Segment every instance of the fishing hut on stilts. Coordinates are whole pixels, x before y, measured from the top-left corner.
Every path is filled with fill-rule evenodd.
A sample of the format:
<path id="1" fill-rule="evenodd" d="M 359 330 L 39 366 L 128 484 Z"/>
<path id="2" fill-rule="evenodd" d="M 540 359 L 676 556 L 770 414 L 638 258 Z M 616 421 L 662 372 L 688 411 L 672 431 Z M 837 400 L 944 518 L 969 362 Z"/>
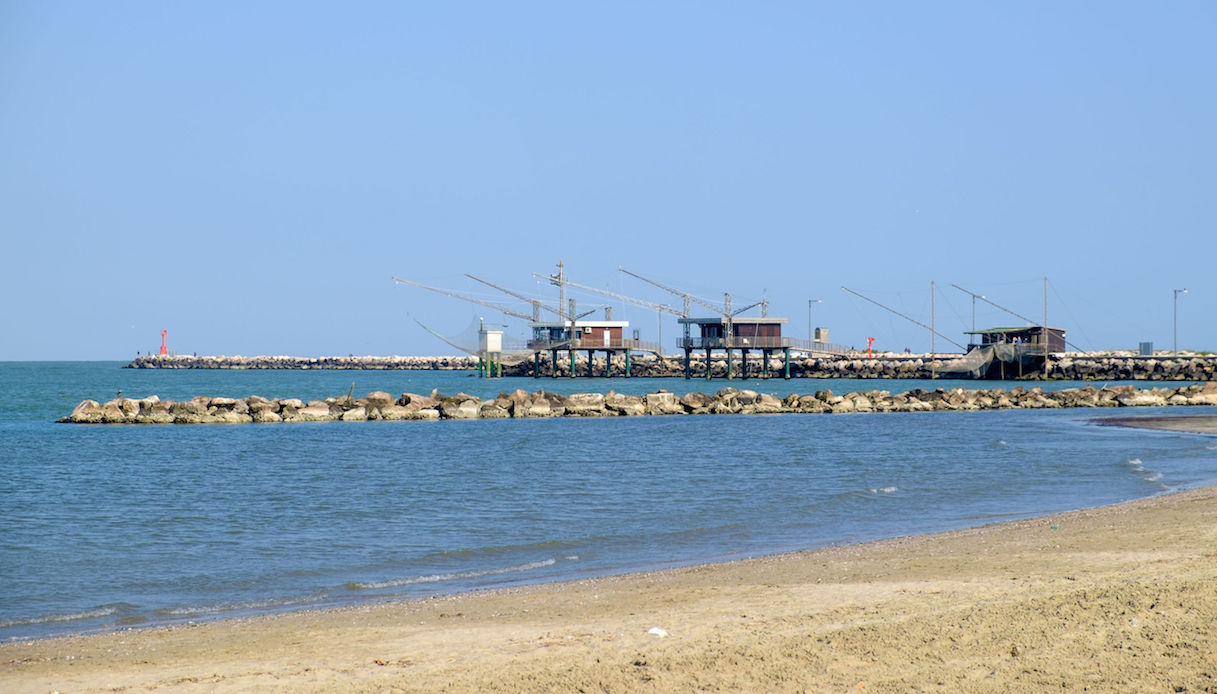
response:
<path id="1" fill-rule="evenodd" d="M 783 378 L 790 378 L 791 350 L 797 348 L 810 352 L 815 345 L 802 345 L 797 340 L 782 336 L 782 326 L 788 319 L 768 316 L 768 300 L 762 300 L 737 309 L 732 306 L 731 293 L 724 293 L 724 304 L 720 306 L 620 267 L 622 272 L 682 298 L 684 310 L 679 313 L 678 323 L 683 327 L 683 336 L 678 343 L 684 353 L 684 374 L 686 379 L 692 378 L 693 352 L 703 350 L 705 354 L 705 378 L 713 378 L 713 355 L 717 350 L 725 353 L 725 376 L 729 381 L 735 377 L 735 352 L 740 352 L 740 378 L 749 379 L 749 355 L 754 352 L 760 352 L 762 361 L 760 372 L 762 378 L 771 378 L 771 359 L 779 351 L 783 356 Z M 713 317 L 703 318 L 690 316 L 693 302 L 716 313 Z M 761 317 L 741 317 L 742 312 L 760 306 Z M 693 327 L 697 327 L 698 335 L 692 335 Z"/>

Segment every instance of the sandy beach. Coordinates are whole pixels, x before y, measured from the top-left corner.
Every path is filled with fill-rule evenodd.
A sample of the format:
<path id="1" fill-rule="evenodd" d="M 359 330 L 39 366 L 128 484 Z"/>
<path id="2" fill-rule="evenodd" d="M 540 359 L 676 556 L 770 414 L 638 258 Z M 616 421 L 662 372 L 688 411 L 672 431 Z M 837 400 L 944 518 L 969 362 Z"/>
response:
<path id="1" fill-rule="evenodd" d="M 1217 692 L 1217 488 L 1209 487 L 1115 505 L 958 531 L 665 571 L 389 604 L 0 645 L 0 692 L 192 691 L 224 692 L 641 691 L 905 692 L 925 690 L 983 692 L 1070 691 Z"/>

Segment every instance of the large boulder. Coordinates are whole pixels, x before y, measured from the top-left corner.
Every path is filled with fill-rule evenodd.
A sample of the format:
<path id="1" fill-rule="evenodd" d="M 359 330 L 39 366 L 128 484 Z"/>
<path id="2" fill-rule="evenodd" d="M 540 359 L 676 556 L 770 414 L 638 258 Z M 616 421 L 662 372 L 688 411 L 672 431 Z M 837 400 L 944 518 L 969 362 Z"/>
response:
<path id="1" fill-rule="evenodd" d="M 1120 395 L 1115 398 L 1121 407 L 1146 407 L 1163 406 L 1167 405 L 1166 399 L 1158 393 L 1150 390 L 1137 390 L 1130 394 Z"/>
<path id="2" fill-rule="evenodd" d="M 333 412 L 329 404 L 323 401 L 313 400 L 303 407 L 297 410 L 295 414 L 290 421 L 334 421 L 340 416 L 340 412 Z"/>
<path id="3" fill-rule="evenodd" d="M 479 411 L 481 402 L 471 396 L 467 396 L 463 399 L 456 397 L 445 399 L 438 408 L 443 418 L 448 419 L 477 419 L 479 416 Z"/>
<path id="4" fill-rule="evenodd" d="M 83 400 L 74 408 L 72 412 L 64 421 L 69 421 L 75 423 L 99 423 L 101 420 L 101 405 L 95 400 Z"/>
<path id="5" fill-rule="evenodd" d="M 512 417 L 525 418 L 550 417 L 555 416 L 553 410 L 549 401 L 543 397 L 537 396 L 531 396 L 521 402 L 515 402 L 511 411 Z"/>
<path id="6" fill-rule="evenodd" d="M 482 403 L 479 409 L 479 417 L 483 419 L 499 419 L 511 417 L 508 407 L 501 406 L 498 400 L 488 401 Z"/>
<path id="7" fill-rule="evenodd" d="M 378 409 L 382 409 L 393 404 L 395 400 L 391 394 L 381 391 L 376 391 L 368 394 L 365 399 L 368 407 Z"/>
<path id="8" fill-rule="evenodd" d="M 687 413 L 694 414 L 700 414 L 708 412 L 709 408 L 714 401 L 711 397 L 703 393 L 697 392 L 691 392 L 681 397 L 680 400 L 682 407 Z"/>
<path id="9" fill-rule="evenodd" d="M 566 398 L 565 405 L 565 414 L 572 416 L 596 416 L 605 414 L 605 395 L 598 393 L 575 393 Z"/>
<path id="10" fill-rule="evenodd" d="M 771 394 L 763 393 L 758 395 L 754 405 L 755 411 L 762 414 L 783 412 L 785 409 L 783 401 Z"/>
<path id="11" fill-rule="evenodd" d="M 368 413 L 366 408 L 361 406 L 356 406 L 344 411 L 339 417 L 343 421 L 368 421 Z"/>
<path id="12" fill-rule="evenodd" d="M 268 407 L 262 407 L 256 408 L 251 407 L 250 415 L 253 422 L 258 423 L 275 423 L 283 421 L 283 417 L 276 411 Z"/>
<path id="13" fill-rule="evenodd" d="M 821 413 L 830 411 L 830 406 L 823 400 L 813 395 L 803 395 L 798 397 L 798 409 L 800 412 L 813 413 Z"/>
<path id="14" fill-rule="evenodd" d="M 650 393 L 644 396 L 643 399 L 647 414 L 658 415 L 681 414 L 684 410 L 679 399 L 675 394 L 665 391 L 660 391 L 655 393 Z"/>
<path id="15" fill-rule="evenodd" d="M 605 409 L 614 415 L 637 416 L 646 414 L 646 408 L 642 396 L 626 395 L 615 393 L 610 393 L 605 399 Z"/>
<path id="16" fill-rule="evenodd" d="M 533 398 L 540 397 L 548 402 L 552 416 L 559 417 L 564 416 L 566 412 L 567 398 L 559 394 L 545 391 L 538 391 Z"/>
<path id="17" fill-rule="evenodd" d="M 392 421 L 401 421 L 413 419 L 413 413 L 417 412 L 420 408 L 411 409 L 400 405 L 393 404 L 380 408 L 379 412 L 381 420 Z"/>

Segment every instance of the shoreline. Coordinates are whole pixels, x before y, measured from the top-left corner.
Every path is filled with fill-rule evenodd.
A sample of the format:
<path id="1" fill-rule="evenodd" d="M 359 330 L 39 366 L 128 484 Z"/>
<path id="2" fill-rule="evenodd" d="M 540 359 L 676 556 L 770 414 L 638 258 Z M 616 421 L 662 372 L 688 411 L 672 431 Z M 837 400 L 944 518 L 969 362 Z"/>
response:
<path id="1" fill-rule="evenodd" d="M 0 644 L 0 688 L 10 692 L 93 691 L 128 687 L 172 692 L 205 686 L 209 691 L 518 690 L 595 688 L 614 691 L 685 689 L 707 686 L 732 689 L 853 691 L 864 682 L 869 691 L 943 687 L 976 691 L 1055 688 L 1160 689 L 1167 686 L 1203 691 L 1216 683 L 1208 654 L 1217 651 L 1217 597 L 1211 589 L 1217 566 L 1217 485 L 1111 505 L 950 531 L 689 567 L 367 605 Z"/>

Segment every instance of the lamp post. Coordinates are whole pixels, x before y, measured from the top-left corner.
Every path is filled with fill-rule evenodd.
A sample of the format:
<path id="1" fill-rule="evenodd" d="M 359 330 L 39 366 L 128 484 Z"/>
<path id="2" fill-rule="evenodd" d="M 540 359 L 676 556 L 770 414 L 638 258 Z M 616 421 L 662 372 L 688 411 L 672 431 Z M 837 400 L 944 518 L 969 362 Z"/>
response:
<path id="1" fill-rule="evenodd" d="M 1182 289 L 1174 289 L 1173 294 L 1173 351 L 1174 355 L 1178 353 L 1177 344 L 1177 305 L 1178 295 L 1188 293 L 1187 287 Z"/>
<path id="2" fill-rule="evenodd" d="M 808 342 L 810 348 L 814 348 L 814 343 L 812 337 L 812 305 L 815 303 L 820 303 L 823 301 L 819 299 L 809 299 L 808 304 Z"/>

